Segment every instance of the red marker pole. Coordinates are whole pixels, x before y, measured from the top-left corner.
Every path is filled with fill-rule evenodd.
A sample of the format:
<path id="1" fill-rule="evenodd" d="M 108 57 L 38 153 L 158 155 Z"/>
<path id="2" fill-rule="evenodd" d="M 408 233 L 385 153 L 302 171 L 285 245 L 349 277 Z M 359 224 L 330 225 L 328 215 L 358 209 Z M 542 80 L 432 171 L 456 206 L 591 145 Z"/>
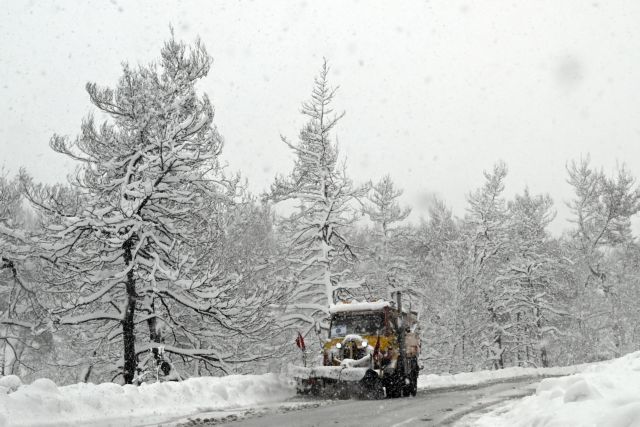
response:
<path id="1" fill-rule="evenodd" d="M 306 351 L 305 353 L 306 348 L 305 344 L 304 339 L 300 332 L 298 332 L 298 335 L 295 341 L 297 347 L 301 349 L 302 352 L 303 364 L 306 368 Z"/>

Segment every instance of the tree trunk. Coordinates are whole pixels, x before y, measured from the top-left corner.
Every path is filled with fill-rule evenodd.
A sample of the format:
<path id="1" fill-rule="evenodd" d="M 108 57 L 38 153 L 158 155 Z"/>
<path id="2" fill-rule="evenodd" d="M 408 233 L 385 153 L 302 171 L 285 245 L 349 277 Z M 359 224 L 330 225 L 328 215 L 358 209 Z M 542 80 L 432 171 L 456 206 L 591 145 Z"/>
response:
<path id="1" fill-rule="evenodd" d="M 156 317 L 150 317 L 147 321 L 149 332 L 149 338 L 152 345 L 152 353 L 155 361 L 158 363 L 160 359 L 158 347 L 160 342 L 161 342 L 161 338 L 158 333 L 157 328 L 157 321 Z M 149 305 L 150 312 L 149 315 L 154 315 L 155 311 L 155 307 L 153 299 L 152 299 Z"/>
<path id="2" fill-rule="evenodd" d="M 518 367 L 523 367 L 522 352 L 522 342 L 523 342 L 521 333 L 520 328 L 521 330 L 521 314 L 519 311 L 516 315 L 516 363 Z"/>
<path id="3" fill-rule="evenodd" d="M 536 325 L 537 329 L 536 333 L 537 333 L 538 344 L 540 348 L 540 358 L 542 367 L 546 367 L 545 368 L 549 366 L 548 357 L 546 346 L 543 341 L 544 337 L 541 331 L 542 327 L 542 323 L 541 316 L 539 308 L 536 307 L 535 315 L 536 317 Z"/>
<path id="4" fill-rule="evenodd" d="M 6 342 L 5 342 L 1 352 L 0 353 L 1 357 L 0 362 L 0 377 L 3 376 L 7 375 L 5 372 L 5 354 L 8 346 L 7 346 Z"/>
<path id="5" fill-rule="evenodd" d="M 540 354 L 542 366 L 543 367 L 545 368 L 549 366 L 547 351 L 545 347 L 542 347 L 540 350 Z"/>
<path id="6" fill-rule="evenodd" d="M 137 358 L 135 350 L 135 333 L 134 316 L 137 296 L 135 286 L 135 279 L 133 269 L 130 269 L 127 274 L 126 285 L 127 302 L 124 317 L 122 321 L 123 332 L 124 358 L 124 371 L 123 373 L 125 384 L 132 384 L 136 372 L 137 364 Z M 130 266 L 132 259 L 132 249 L 133 243 L 131 237 L 123 243 L 125 265 Z"/>
<path id="7" fill-rule="evenodd" d="M 504 369 L 504 352 L 502 348 L 502 336 L 500 333 L 497 338 L 497 342 L 499 351 L 498 368 L 499 369 Z"/>

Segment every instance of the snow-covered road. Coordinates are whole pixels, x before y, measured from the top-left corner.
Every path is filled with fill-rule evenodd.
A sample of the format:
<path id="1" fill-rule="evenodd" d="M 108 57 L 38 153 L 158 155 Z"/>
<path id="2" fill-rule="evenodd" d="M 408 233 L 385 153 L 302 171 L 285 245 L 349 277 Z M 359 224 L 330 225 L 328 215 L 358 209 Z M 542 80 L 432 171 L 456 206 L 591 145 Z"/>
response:
<path id="1" fill-rule="evenodd" d="M 376 400 L 344 400 L 330 401 L 294 399 L 286 404 L 260 408 L 249 411 L 225 412 L 201 414 L 178 424 L 185 426 L 275 426 L 280 427 L 291 426 L 421 426 L 454 424 L 467 414 L 493 406 L 506 400 L 525 396 L 535 393 L 538 380 L 529 378 L 463 388 L 435 390 L 420 390 L 416 398 L 407 398 Z"/>
<path id="2" fill-rule="evenodd" d="M 318 425 L 329 419 L 335 425 L 357 424 L 366 417 L 368 425 L 391 425 L 401 423 L 430 423 L 459 418 L 462 413 L 499 402 L 507 398 L 531 393 L 522 387 L 546 377 L 576 374 L 589 369 L 601 369 L 600 364 L 555 368 L 510 368 L 494 371 L 481 371 L 451 375 L 421 375 L 418 382 L 419 392 L 418 398 L 380 401 L 336 401 L 295 397 L 295 384 L 287 374 L 246 375 L 191 378 L 181 382 L 166 382 L 121 386 L 113 383 L 93 384 L 82 383 L 60 386 L 45 378 L 24 385 L 17 376 L 0 377 L 0 427 L 75 427 L 88 425 L 107 427 L 172 426 L 194 424 L 219 424 L 239 420 L 250 425 L 262 425 L 266 422 L 275 425 Z M 625 357 L 621 362 L 624 376 L 633 374 L 634 365 L 627 366 Z M 632 370 L 626 374 L 625 368 Z"/>

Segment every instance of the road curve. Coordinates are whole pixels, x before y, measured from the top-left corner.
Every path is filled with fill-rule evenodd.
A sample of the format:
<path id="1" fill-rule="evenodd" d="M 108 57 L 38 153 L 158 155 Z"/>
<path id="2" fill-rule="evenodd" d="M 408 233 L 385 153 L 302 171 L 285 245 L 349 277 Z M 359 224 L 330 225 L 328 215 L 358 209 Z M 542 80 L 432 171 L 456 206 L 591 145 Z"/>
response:
<path id="1" fill-rule="evenodd" d="M 307 402 L 307 406 L 297 410 L 278 410 L 261 412 L 229 422 L 219 419 L 185 425 L 242 427 L 261 427 L 272 426 L 277 427 L 364 426 L 396 427 L 405 426 L 428 426 L 451 425 L 467 414 L 485 409 L 506 400 L 524 396 L 534 393 L 537 380 L 527 379 L 465 388 L 434 391 L 419 390 L 417 397 L 377 400 L 341 400 L 325 402 Z"/>

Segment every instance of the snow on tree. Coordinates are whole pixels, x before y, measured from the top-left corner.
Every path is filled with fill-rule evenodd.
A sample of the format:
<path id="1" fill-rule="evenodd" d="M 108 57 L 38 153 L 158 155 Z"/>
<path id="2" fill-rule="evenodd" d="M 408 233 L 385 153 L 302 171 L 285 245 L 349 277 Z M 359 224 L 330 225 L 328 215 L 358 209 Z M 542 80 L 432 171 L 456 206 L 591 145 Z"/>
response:
<path id="1" fill-rule="evenodd" d="M 233 368 L 233 372 L 264 372 L 275 361 L 279 370 L 284 347 L 291 349 L 290 341 L 285 342 L 281 328 L 277 321 L 281 312 L 274 306 L 286 298 L 287 287 L 282 283 L 278 273 L 279 264 L 273 260 L 278 258 L 278 243 L 275 238 L 274 227 L 275 219 L 269 203 L 260 203 L 242 187 L 237 202 L 227 207 L 226 211 L 219 217 L 222 234 L 214 256 L 226 273 L 236 276 L 236 295 L 251 295 L 258 292 L 262 295 L 261 304 L 256 306 L 248 306 L 246 310 L 255 310 L 255 330 L 250 339 L 245 332 L 230 337 L 228 331 L 221 331 L 225 340 L 240 354 L 251 354 L 255 357 L 250 364 L 236 364 Z M 247 322 L 246 327 L 252 326 Z"/>
<path id="2" fill-rule="evenodd" d="M 549 363 L 548 343 L 561 332 L 558 327 L 557 317 L 569 315 L 565 309 L 558 305 L 561 286 L 557 280 L 557 271 L 560 267 L 561 258 L 551 243 L 550 238 L 546 229 L 556 216 L 552 210 L 553 202 L 548 195 L 531 195 L 527 188 L 522 195 L 516 195 L 514 200 L 509 202 L 509 226 L 510 246 L 508 262 L 500 270 L 496 280 L 503 292 L 503 303 L 502 314 L 507 317 L 508 327 L 504 329 L 507 335 L 505 354 L 518 366 L 530 365 L 548 367 Z"/>
<path id="3" fill-rule="evenodd" d="M 620 256 L 628 249 L 633 254 L 633 237 L 631 231 L 631 217 L 640 210 L 640 191 L 635 184 L 635 180 L 624 166 L 618 167 L 614 177 L 608 177 L 603 171 L 592 168 L 588 157 L 577 162 L 573 161 L 567 165 L 568 181 L 575 191 L 575 198 L 568 204 L 574 217 L 570 220 L 576 225 L 569 236 L 568 250 L 575 262 L 573 295 L 571 311 L 575 321 L 573 326 L 576 330 L 574 347 L 582 348 L 585 355 L 592 360 L 620 356 L 625 341 L 623 327 L 626 322 L 624 306 L 627 302 L 620 298 L 622 294 L 629 294 L 627 281 L 615 280 L 616 273 L 621 270 L 617 264 Z"/>
<path id="4" fill-rule="evenodd" d="M 504 181 L 507 174 L 507 165 L 503 162 L 497 162 L 491 172 L 484 172 L 485 182 L 483 186 L 469 195 L 468 200 L 469 205 L 465 221 L 467 230 L 468 272 L 464 280 L 470 287 L 470 291 L 476 293 L 480 302 L 478 307 L 481 311 L 478 317 L 480 323 L 478 332 L 481 338 L 480 346 L 487 352 L 487 360 L 495 368 L 504 368 L 504 353 L 505 317 L 503 313 L 503 291 L 496 281 L 497 271 L 503 263 L 508 245 L 507 222 L 508 218 L 506 203 L 503 197 Z"/>
<path id="5" fill-rule="evenodd" d="M 283 222 L 282 227 L 287 236 L 288 255 L 287 260 L 290 265 L 291 296 L 283 322 L 289 324 L 305 323 L 315 325 L 317 321 L 327 316 L 329 306 L 341 298 L 348 297 L 350 291 L 361 286 L 362 280 L 355 280 L 350 266 L 356 259 L 356 255 L 346 237 L 345 233 L 352 225 L 356 217 L 353 201 L 365 195 L 366 188 L 355 186 L 346 174 L 345 166 L 339 164 L 337 146 L 332 137 L 332 132 L 344 114 L 335 114 L 331 106 L 337 89 L 330 86 L 328 80 L 329 68 L 325 59 L 320 74 L 315 79 L 311 99 L 303 103 L 301 112 L 308 120 L 300 132 L 298 142 L 294 143 L 282 136 L 283 142 L 292 150 L 296 157 L 293 169 L 288 176 L 276 178 L 271 190 L 271 198 L 275 201 L 294 200 L 297 204 L 294 212 Z"/>
<path id="6" fill-rule="evenodd" d="M 635 185 L 635 180 L 624 166 L 619 167 L 615 177 L 611 178 L 607 177 L 602 170 L 595 170 L 590 165 L 590 160 L 588 156 L 579 162 L 573 161 L 566 166 L 569 175 L 568 182 L 574 188 L 575 198 L 568 204 L 574 217 L 571 221 L 575 224 L 574 239 L 578 244 L 585 261 L 588 273 L 585 278 L 585 286 L 589 285 L 590 281 L 595 279 L 599 281 L 598 285 L 606 292 L 608 288 L 606 282 L 607 272 L 602 269 L 601 263 L 603 256 L 602 249 L 615 246 L 631 240 L 631 228 L 630 217 L 640 211 L 640 190 Z"/>
<path id="7" fill-rule="evenodd" d="M 201 362 L 206 368 L 227 370 L 227 363 L 255 360 L 255 355 L 238 355 L 226 342 L 229 332 L 250 337 L 258 333 L 261 327 L 257 312 L 263 298 L 269 299 L 262 289 L 240 294 L 236 293 L 239 277 L 224 270 L 213 256 L 221 230 L 218 223 L 219 212 L 234 201 L 235 182 L 224 178 L 218 162 L 223 143 L 213 123 L 214 111 L 208 97 L 198 95 L 195 84 L 209 73 L 212 60 L 200 42 L 189 48 L 173 38 L 164 44 L 159 62 L 135 68 L 125 64 L 122 75 L 115 89 L 86 84 L 92 104 L 108 119 L 99 125 L 90 114 L 82 123 L 80 135 L 74 140 L 56 134 L 51 140 L 52 149 L 78 161 L 79 165 L 69 184 L 79 193 L 78 203 L 58 203 L 59 198 L 45 187 L 24 183 L 28 197 L 51 221 L 40 243 L 42 252 L 52 265 L 49 293 L 56 294 L 56 306 L 52 313 L 56 326 L 90 325 L 84 331 L 95 345 L 93 355 L 105 354 L 116 361 L 125 383 L 132 383 L 138 372 L 139 355 L 146 353 L 159 365 L 167 361 L 163 354 L 172 354 L 176 360 Z M 146 325 L 146 333 L 140 334 L 141 325 Z"/>
<path id="8" fill-rule="evenodd" d="M 30 289 L 25 287 L 18 271 L 18 264 L 24 257 L 21 247 L 26 239 L 16 223 L 20 206 L 21 197 L 15 182 L 11 182 L 4 176 L 0 176 L 0 346 L 1 355 L 0 375 L 6 375 L 15 373 L 15 366 L 20 363 L 20 339 L 17 335 L 22 331 L 16 330 L 22 328 L 30 329 L 33 325 L 30 319 L 23 319 L 23 307 L 19 305 L 20 300 L 34 297 Z"/>
<path id="9" fill-rule="evenodd" d="M 30 231 L 32 216 L 25 208 L 17 179 L 10 180 L 4 175 L 0 175 L 0 375 L 20 374 L 22 369 L 33 370 L 28 359 L 45 343 L 47 338 L 46 311 L 41 302 L 37 293 L 37 283 L 33 276 L 38 266 L 38 260 L 31 246 Z"/>
<path id="10" fill-rule="evenodd" d="M 366 197 L 368 201 L 364 203 L 363 212 L 370 218 L 374 225 L 375 241 L 371 242 L 371 248 L 367 248 L 374 265 L 367 275 L 370 279 L 368 285 L 372 287 L 374 296 L 388 299 L 393 291 L 400 289 L 411 291 L 411 280 L 408 276 L 408 268 L 405 254 L 400 253 L 407 245 L 399 241 L 402 236 L 398 225 L 408 217 L 411 211 L 408 207 L 402 208 L 398 200 L 404 192 L 395 186 L 390 176 L 386 175 L 378 183 L 374 184 Z"/>
<path id="11" fill-rule="evenodd" d="M 422 357 L 433 372 L 455 372 L 473 369 L 477 350 L 474 346 L 472 336 L 477 321 L 469 309 L 475 305 L 475 293 L 471 291 L 471 284 L 467 279 L 467 265 L 469 260 L 466 248 L 466 240 L 462 234 L 461 225 L 453 216 L 452 212 L 442 200 L 434 199 L 429 208 L 429 219 L 422 222 L 411 236 L 409 264 L 416 281 L 421 284 L 421 290 L 425 296 L 421 317 L 423 334 L 429 345 L 423 348 Z"/>
<path id="12" fill-rule="evenodd" d="M 509 218 L 507 205 L 503 195 L 507 166 L 500 161 L 489 171 L 484 172 L 485 181 L 482 186 L 468 195 L 467 214 L 463 220 L 455 221 L 444 203 L 436 201 L 430 209 L 430 220 L 423 223 L 415 236 L 414 263 L 418 264 L 418 280 L 424 283 L 427 303 L 424 312 L 425 332 L 433 341 L 431 348 L 427 350 L 430 359 L 443 369 L 453 372 L 461 370 L 467 371 L 489 367 L 500 368 L 505 366 L 505 348 L 508 325 L 503 311 L 504 297 L 502 284 L 496 281 L 500 268 L 504 266 L 509 250 L 508 222 Z"/>
<path id="13" fill-rule="evenodd" d="M 607 312 L 601 324 L 607 333 L 607 355 L 619 356 L 636 350 L 640 344 L 640 335 L 637 327 L 640 323 L 640 314 L 637 308 L 637 302 L 640 298 L 640 256 L 640 246 L 635 239 L 617 247 L 609 254 L 607 263 L 610 273 L 607 280 L 611 283 L 606 300 L 609 307 L 605 307 Z M 600 306 L 599 311 L 604 307 Z"/>

